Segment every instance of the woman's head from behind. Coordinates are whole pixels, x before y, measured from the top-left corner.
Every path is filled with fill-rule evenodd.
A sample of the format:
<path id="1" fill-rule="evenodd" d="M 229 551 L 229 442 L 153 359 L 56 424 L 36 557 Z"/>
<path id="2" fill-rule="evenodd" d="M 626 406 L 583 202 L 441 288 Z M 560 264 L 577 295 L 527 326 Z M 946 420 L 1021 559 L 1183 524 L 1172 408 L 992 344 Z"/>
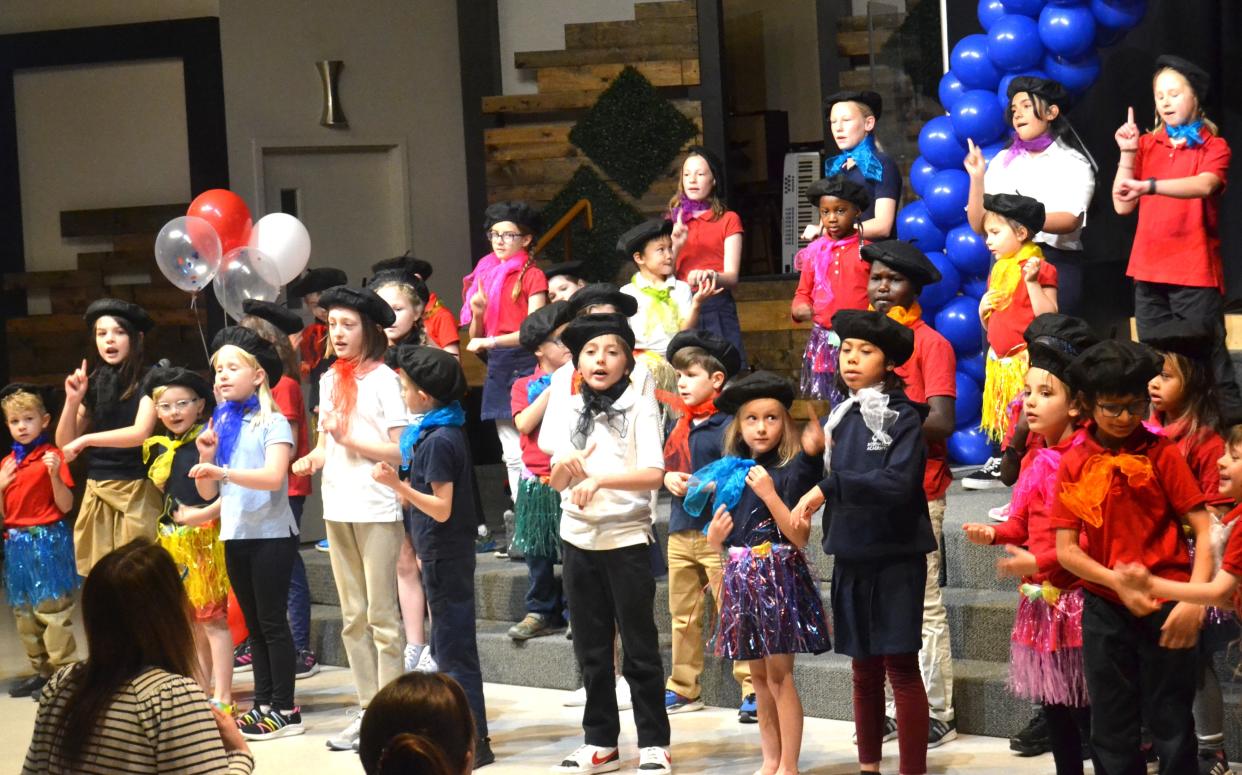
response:
<path id="1" fill-rule="evenodd" d="M 363 719 L 360 736 L 360 759 L 367 775 L 403 775 L 407 773 L 426 773 L 430 775 L 459 775 L 472 770 L 475 736 L 474 723 L 464 691 L 456 681 L 445 674 L 412 672 L 395 679 L 374 696 Z"/>

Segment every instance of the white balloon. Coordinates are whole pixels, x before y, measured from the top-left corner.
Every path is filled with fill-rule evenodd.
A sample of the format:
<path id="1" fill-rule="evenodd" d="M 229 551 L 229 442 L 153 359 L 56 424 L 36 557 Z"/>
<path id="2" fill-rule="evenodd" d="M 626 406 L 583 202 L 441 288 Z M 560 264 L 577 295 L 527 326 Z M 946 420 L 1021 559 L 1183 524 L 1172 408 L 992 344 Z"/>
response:
<path id="1" fill-rule="evenodd" d="M 280 285 L 287 284 L 299 276 L 307 266 L 311 252 L 311 242 L 308 231 L 296 217 L 283 213 L 272 213 L 261 218 L 254 224 L 250 234 L 249 246 L 259 251 L 270 259 L 280 272 Z"/>

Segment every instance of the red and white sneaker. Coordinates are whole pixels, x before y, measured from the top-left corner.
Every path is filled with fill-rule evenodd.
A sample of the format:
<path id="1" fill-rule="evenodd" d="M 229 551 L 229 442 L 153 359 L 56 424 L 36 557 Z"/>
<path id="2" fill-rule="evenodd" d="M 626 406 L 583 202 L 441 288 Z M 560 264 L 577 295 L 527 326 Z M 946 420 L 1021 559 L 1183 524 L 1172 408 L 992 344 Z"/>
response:
<path id="1" fill-rule="evenodd" d="M 580 746 L 571 754 L 557 765 L 552 767 L 551 771 L 561 773 L 605 773 L 617 771 L 620 767 L 619 750 L 615 747 L 601 747 L 588 744 Z"/>
<path id="2" fill-rule="evenodd" d="M 637 771 L 644 773 L 653 773 L 653 775 L 666 775 L 672 772 L 670 753 L 667 748 L 656 746 L 640 748 L 640 763 Z"/>

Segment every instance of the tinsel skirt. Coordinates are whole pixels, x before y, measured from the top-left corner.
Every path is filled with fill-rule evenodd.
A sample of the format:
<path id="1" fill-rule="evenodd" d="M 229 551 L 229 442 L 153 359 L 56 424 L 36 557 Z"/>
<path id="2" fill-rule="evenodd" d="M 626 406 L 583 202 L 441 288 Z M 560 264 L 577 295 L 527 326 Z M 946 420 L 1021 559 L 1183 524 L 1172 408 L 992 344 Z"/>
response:
<path id="1" fill-rule="evenodd" d="M 805 653 L 820 654 L 831 648 L 827 619 L 821 598 L 803 553 L 791 545 L 766 543 L 753 547 L 731 547 L 722 578 L 719 627 L 716 635 L 715 654 L 733 660 L 751 660 L 777 654 Z"/>
<path id="2" fill-rule="evenodd" d="M 1023 392 L 1025 378 L 1029 365 L 1029 353 L 1024 349 L 1009 357 L 999 357 L 989 348 L 986 359 L 985 380 L 983 391 L 981 427 L 993 442 L 1000 443 L 1006 439 L 1010 423 L 1009 405 Z"/>
<path id="3" fill-rule="evenodd" d="M 12 528 L 5 531 L 4 550 L 4 563 L 5 581 L 9 603 L 15 607 L 33 607 L 46 601 L 66 597 L 77 589 L 80 579 L 76 570 L 71 529 L 63 519 L 49 524 L 22 528 Z"/>
<path id="4" fill-rule="evenodd" d="M 1009 688 L 1014 694 L 1035 702 L 1081 708 L 1089 706 L 1085 676 L 1082 645 L 1083 593 L 1081 589 L 1057 592 L 1054 588 L 1024 585 L 1011 637 Z"/>
<path id="5" fill-rule="evenodd" d="M 839 347 L 832 342 L 838 341 L 832 331 L 815 323 L 810 332 L 804 352 L 800 383 L 800 393 L 807 399 L 828 401 L 835 405 L 842 397 L 835 385 L 838 363 Z"/>
<path id="6" fill-rule="evenodd" d="M 219 521 L 213 521 L 200 526 L 180 526 L 164 522 L 160 524 L 158 538 L 160 545 L 169 553 L 181 574 L 184 587 L 193 609 L 196 621 L 209 621 L 227 615 L 227 604 L 229 585 L 224 555 L 224 543 L 219 540 Z"/>
<path id="7" fill-rule="evenodd" d="M 514 545 L 527 556 L 559 560 L 561 539 L 559 532 L 561 513 L 561 494 L 549 486 L 544 479 L 531 477 L 521 479 L 515 505 L 515 526 Z"/>

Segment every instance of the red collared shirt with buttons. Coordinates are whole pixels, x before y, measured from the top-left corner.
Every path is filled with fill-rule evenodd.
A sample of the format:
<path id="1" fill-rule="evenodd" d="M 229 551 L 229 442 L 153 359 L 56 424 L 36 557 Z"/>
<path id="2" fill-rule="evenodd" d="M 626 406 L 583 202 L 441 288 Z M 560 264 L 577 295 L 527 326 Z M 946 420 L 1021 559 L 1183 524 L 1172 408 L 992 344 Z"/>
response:
<path id="1" fill-rule="evenodd" d="M 821 236 L 800 252 L 802 262 L 800 279 L 791 307 L 808 306 L 812 307 L 814 323 L 826 329 L 831 329 L 831 318 L 839 309 L 869 309 L 867 287 L 871 266 L 860 258 L 860 249 L 865 243 L 856 234 L 835 242 L 827 236 Z M 830 249 L 832 257 L 828 265 L 828 282 L 833 294 L 832 302 L 825 304 L 815 304 L 815 288 L 818 281 L 815 259 L 821 249 Z"/>
<path id="2" fill-rule="evenodd" d="M 675 272 L 677 279 L 685 281 L 691 271 L 703 269 L 715 271 L 719 273 L 724 271 L 724 245 L 727 238 L 735 234 L 743 234 L 743 227 L 739 216 L 734 211 L 726 211 L 718 218 L 714 218 L 711 210 L 707 208 L 686 222 L 688 229 L 686 240 L 677 256 Z"/>
<path id="3" fill-rule="evenodd" d="M 74 484 L 67 465 L 60 450 L 50 444 L 43 444 L 31 451 L 16 467 L 14 480 L 3 492 L 5 528 L 22 528 L 54 523 L 65 516 L 56 505 L 51 480 L 43 458 L 48 451 L 60 458 L 59 477 L 67 487 L 72 488 Z M 15 455 L 10 453 L 0 463 L 5 466 Z"/>

